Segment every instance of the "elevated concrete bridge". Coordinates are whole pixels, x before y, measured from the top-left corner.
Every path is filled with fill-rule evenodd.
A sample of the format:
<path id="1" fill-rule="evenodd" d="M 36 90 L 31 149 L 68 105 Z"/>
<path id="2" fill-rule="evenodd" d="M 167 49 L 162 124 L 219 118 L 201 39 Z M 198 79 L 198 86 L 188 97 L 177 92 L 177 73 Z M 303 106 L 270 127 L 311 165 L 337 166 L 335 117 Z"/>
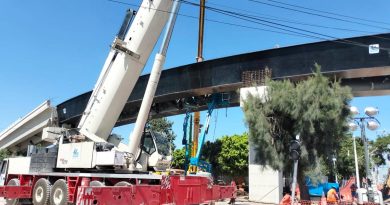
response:
<path id="1" fill-rule="evenodd" d="M 390 94 L 390 34 L 381 34 L 379 35 L 358 37 L 334 41 L 328 41 L 292 46 L 236 55 L 178 67 L 163 71 L 156 95 L 151 113 L 152 117 L 170 116 L 184 113 L 183 105 L 187 103 L 196 105 L 194 111 L 206 109 L 207 95 L 212 93 L 225 92 L 230 93 L 230 106 L 238 106 L 239 102 L 238 88 L 244 87 L 242 76 L 244 72 L 258 71 L 267 68 L 272 69 L 272 79 L 284 79 L 299 80 L 311 74 L 316 63 L 322 66 L 322 73 L 339 78 L 343 85 L 351 86 L 355 96 L 362 96 L 385 95 Z M 92 92 L 87 92 L 62 103 L 57 106 L 59 122 L 76 126 Z M 117 122 L 117 126 L 134 122 L 145 90 L 149 75 L 145 75 L 140 77 L 133 92 L 130 97 Z M 374 46 L 378 45 L 380 49 L 369 49 L 369 45 Z M 360 45 L 347 44 L 347 41 L 356 43 Z"/>
<path id="2" fill-rule="evenodd" d="M 42 130 L 46 127 L 56 123 L 52 121 L 57 119 L 55 107 L 51 107 L 50 101 L 46 101 L 40 105 L 32 111 L 25 116 L 19 119 L 12 124 L 7 128 L 0 133 L 0 149 L 7 148 L 10 152 L 16 153 L 17 151 L 27 149 L 28 144 L 41 143 Z M 46 144 L 40 144 L 43 146 Z"/>

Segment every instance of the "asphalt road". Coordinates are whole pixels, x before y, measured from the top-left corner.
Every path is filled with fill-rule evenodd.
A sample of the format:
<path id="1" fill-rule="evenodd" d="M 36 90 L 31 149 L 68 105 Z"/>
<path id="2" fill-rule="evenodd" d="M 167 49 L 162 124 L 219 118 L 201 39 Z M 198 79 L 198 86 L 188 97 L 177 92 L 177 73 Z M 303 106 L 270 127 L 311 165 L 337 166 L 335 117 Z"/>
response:
<path id="1" fill-rule="evenodd" d="M 240 198 L 239 201 L 238 201 L 234 204 L 239 205 L 262 205 L 262 203 L 249 202 L 244 200 L 244 199 L 241 200 Z M 229 202 L 227 199 L 226 201 L 218 202 L 215 203 L 215 205 L 228 205 L 228 201 Z M 0 205 L 3 205 L 7 202 L 3 199 L 5 198 L 0 198 Z"/>

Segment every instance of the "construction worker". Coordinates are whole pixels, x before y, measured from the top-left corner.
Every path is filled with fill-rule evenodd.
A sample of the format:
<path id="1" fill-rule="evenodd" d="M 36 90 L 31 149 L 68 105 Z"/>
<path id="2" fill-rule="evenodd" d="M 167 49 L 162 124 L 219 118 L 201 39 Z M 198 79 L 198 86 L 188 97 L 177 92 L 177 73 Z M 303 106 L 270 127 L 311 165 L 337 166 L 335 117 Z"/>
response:
<path id="1" fill-rule="evenodd" d="M 352 201 L 356 201 L 357 197 L 357 185 L 356 187 L 355 183 L 354 183 L 350 186 L 351 194 Z"/>
<path id="2" fill-rule="evenodd" d="M 284 196 L 280 202 L 280 204 L 278 205 L 291 205 L 291 191 L 288 191 L 284 193 Z"/>
<path id="3" fill-rule="evenodd" d="M 337 193 L 336 186 L 333 185 L 329 191 L 327 193 L 327 203 L 330 204 L 337 204 L 337 203 L 339 199 L 339 197 Z"/>

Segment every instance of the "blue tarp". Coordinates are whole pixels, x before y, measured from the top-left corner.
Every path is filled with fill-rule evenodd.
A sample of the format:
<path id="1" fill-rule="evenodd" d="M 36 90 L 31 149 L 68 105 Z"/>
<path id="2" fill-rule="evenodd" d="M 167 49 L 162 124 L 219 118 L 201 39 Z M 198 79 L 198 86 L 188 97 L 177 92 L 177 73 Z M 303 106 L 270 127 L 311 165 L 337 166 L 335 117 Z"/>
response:
<path id="1" fill-rule="evenodd" d="M 323 183 L 319 183 L 315 186 L 312 184 L 309 178 L 306 179 L 306 184 L 308 187 L 309 191 L 309 195 L 313 197 L 320 197 L 324 194 L 326 197 L 326 194 L 332 186 L 334 186 L 336 187 L 336 191 L 339 192 L 339 184 L 337 183 L 327 183 L 329 182 Z"/>

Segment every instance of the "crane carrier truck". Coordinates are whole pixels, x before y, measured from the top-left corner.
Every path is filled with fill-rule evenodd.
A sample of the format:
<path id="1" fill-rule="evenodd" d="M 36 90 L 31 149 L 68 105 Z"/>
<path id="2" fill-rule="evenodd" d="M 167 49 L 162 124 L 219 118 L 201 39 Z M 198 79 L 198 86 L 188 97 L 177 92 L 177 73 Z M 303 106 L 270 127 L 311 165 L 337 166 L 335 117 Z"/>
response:
<path id="1" fill-rule="evenodd" d="M 180 1 L 170 0 L 143 0 L 137 14 L 129 9 L 118 34 L 113 42 L 109 53 L 85 110 L 77 128 L 60 126 L 53 121 L 42 132 L 41 141 L 51 146 L 38 147 L 29 144 L 26 157 L 12 157 L 2 160 L 0 167 L 0 197 L 4 197 L 8 205 L 26 204 L 43 205 L 63 205 L 67 204 L 88 205 L 170 204 L 197 204 L 212 203 L 217 200 L 234 197 L 235 189 L 234 183 L 229 186 L 220 186 L 214 185 L 212 179 L 207 176 L 195 175 L 189 176 L 169 174 L 156 174 L 152 171 L 167 171 L 172 157 L 167 145 L 169 143 L 165 137 L 144 128 L 162 68 L 178 10 L 180 6 Z M 156 56 L 145 94 L 137 119 L 135 127 L 128 145 L 121 143 L 121 139 L 111 132 L 149 57 L 165 25 L 166 29 L 160 51 Z"/>

